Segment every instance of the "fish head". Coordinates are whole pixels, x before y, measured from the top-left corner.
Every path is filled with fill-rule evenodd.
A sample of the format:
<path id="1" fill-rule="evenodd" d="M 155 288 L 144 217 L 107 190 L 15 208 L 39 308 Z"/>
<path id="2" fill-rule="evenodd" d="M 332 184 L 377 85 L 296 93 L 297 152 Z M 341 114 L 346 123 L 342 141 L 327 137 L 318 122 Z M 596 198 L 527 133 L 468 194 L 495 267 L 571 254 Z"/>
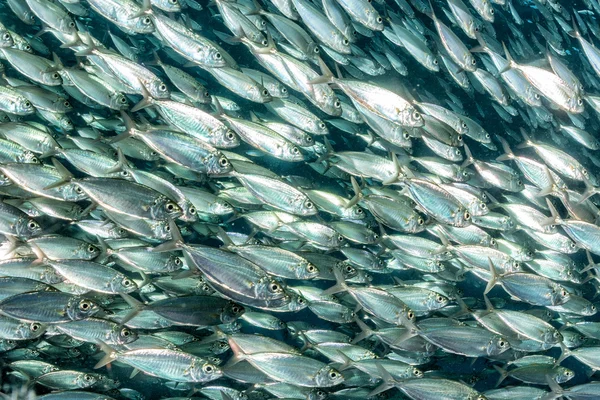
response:
<path id="1" fill-rule="evenodd" d="M 218 148 L 225 148 L 227 149 L 236 147 L 240 145 L 239 137 L 230 129 L 224 126 L 220 129 L 216 130 L 211 133 L 209 140 L 210 144 Z"/>
<path id="2" fill-rule="evenodd" d="M 220 318 L 222 323 L 227 324 L 231 323 L 238 319 L 242 315 L 246 312 L 244 307 L 238 304 L 233 302 L 229 302 L 225 307 L 221 313 Z"/>
<path id="3" fill-rule="evenodd" d="M 335 386 L 342 383 L 344 379 L 341 373 L 337 370 L 329 366 L 324 366 L 317 372 L 314 378 L 316 385 L 320 387 L 328 387 Z"/>
<path id="4" fill-rule="evenodd" d="M 198 217 L 196 208 L 192 205 L 190 201 L 186 199 L 182 200 L 178 204 L 182 210 L 182 214 L 180 218 L 182 220 L 188 222 L 194 222 L 198 220 Z"/>
<path id="5" fill-rule="evenodd" d="M 575 375 L 575 373 L 571 370 L 567 368 L 563 367 L 557 367 L 554 379 L 558 384 L 564 383 L 572 379 Z"/>
<path id="6" fill-rule="evenodd" d="M 428 55 L 426 58 L 425 63 L 426 69 L 427 67 L 430 71 L 437 72 L 439 71 L 439 62 L 437 58 L 433 55 Z"/>
<path id="7" fill-rule="evenodd" d="M 404 114 L 400 116 L 399 122 L 400 121 L 402 125 L 411 127 L 416 128 L 424 126 L 425 124 L 424 120 L 420 112 L 418 112 L 415 108 L 411 107 L 407 107 L 406 109 L 401 111 L 397 109 L 399 114 Z"/>
<path id="8" fill-rule="evenodd" d="M 510 348 L 509 342 L 504 338 L 500 336 L 494 336 L 490 341 L 487 346 L 486 351 L 489 356 L 493 356 L 498 355 L 502 353 Z"/>
<path id="9" fill-rule="evenodd" d="M 304 160 L 304 156 L 301 151 L 298 147 L 289 142 L 286 142 L 284 146 L 283 145 L 281 150 L 286 160 L 298 162 L 298 161 L 302 161 Z"/>
<path id="10" fill-rule="evenodd" d="M 558 284 L 552 284 L 552 289 L 549 294 L 552 305 L 560 305 L 566 303 L 570 298 L 570 293 L 562 286 Z"/>
<path id="11" fill-rule="evenodd" d="M 151 207 L 151 214 L 153 219 L 157 220 L 174 219 L 182 215 L 182 211 L 178 204 L 169 199 L 165 196 L 161 195 L 156 197 Z"/>
<path id="12" fill-rule="evenodd" d="M 81 320 L 92 316 L 98 312 L 100 308 L 95 302 L 89 299 L 84 298 L 77 296 L 73 296 L 69 301 L 67 305 L 67 314 L 71 320 Z"/>
<path id="13" fill-rule="evenodd" d="M 11 35 L 7 30 L 4 30 L 0 32 L 0 47 L 3 48 L 7 47 L 11 47 L 15 44 Z"/>
<path id="14" fill-rule="evenodd" d="M 473 54 L 468 51 L 463 55 L 463 62 L 465 69 L 466 70 L 470 72 L 475 72 L 477 69 L 477 62 Z"/>
<path id="15" fill-rule="evenodd" d="M 25 115 L 33 113 L 35 111 L 33 105 L 28 99 L 24 97 L 20 97 L 18 101 L 14 104 L 14 110 L 15 114 L 21 115 Z"/>
<path id="16" fill-rule="evenodd" d="M 295 293 L 289 293 L 290 301 L 286 306 L 288 310 L 293 312 L 302 310 L 308 306 L 308 301 L 303 297 L 302 296 Z"/>
<path id="17" fill-rule="evenodd" d="M 584 104 L 583 100 L 581 96 L 576 94 L 567 100 L 567 110 L 572 113 L 575 114 L 582 113 L 584 110 Z"/>
<path id="18" fill-rule="evenodd" d="M 474 175 L 473 171 L 469 169 L 460 167 L 456 168 L 456 173 L 454 179 L 455 179 L 459 182 L 466 182 L 471 179 Z"/>
<path id="19" fill-rule="evenodd" d="M 188 370 L 189 375 L 194 382 L 204 382 L 211 381 L 223 376 L 223 372 L 220 368 L 213 364 L 208 362 L 205 362 L 200 365 L 196 365 L 193 363 Z"/>
<path id="20" fill-rule="evenodd" d="M 164 11 L 169 12 L 180 12 L 181 10 L 181 3 L 177 0 L 155 0 L 152 4 L 156 7 Z"/>
<path id="21" fill-rule="evenodd" d="M 552 344 L 554 344 L 559 343 L 563 341 L 563 336 L 559 331 L 554 328 L 547 328 L 543 333 L 541 336 L 543 343 Z"/>
<path id="22" fill-rule="evenodd" d="M 28 218 L 19 218 L 16 224 L 16 232 L 18 236 L 31 237 L 41 233 L 42 229 L 38 222 L 32 219 Z"/>
<path id="23" fill-rule="evenodd" d="M 111 94 L 110 99 L 110 106 L 112 109 L 119 110 L 123 110 L 128 108 L 129 106 L 128 101 L 126 97 L 123 93 L 117 92 Z"/>
<path id="24" fill-rule="evenodd" d="M 318 276 L 319 272 L 318 268 L 313 264 L 307 261 L 302 261 L 296 265 L 294 269 L 296 277 L 296 279 L 305 280 L 316 278 Z"/>
<path id="25" fill-rule="evenodd" d="M 353 206 L 344 210 L 344 215 L 348 218 L 356 220 L 361 220 L 365 218 L 366 214 L 364 210 L 360 206 L 356 205 Z"/>
<path id="26" fill-rule="evenodd" d="M 461 207 L 455 211 L 453 218 L 453 226 L 458 227 L 464 227 L 470 225 L 471 221 L 471 215 L 469 211 Z"/>
<path id="27" fill-rule="evenodd" d="M 136 18 L 135 24 L 132 28 L 132 32 L 133 31 L 137 33 L 151 33 L 155 31 L 155 26 L 150 16 L 145 14 Z"/>
<path id="28" fill-rule="evenodd" d="M 110 284 L 111 290 L 115 293 L 130 293 L 138 289 L 138 287 L 136 283 L 128 277 L 117 276 L 111 280 Z"/>
<path id="29" fill-rule="evenodd" d="M 198 50 L 195 54 L 196 61 L 197 61 L 201 64 L 211 68 L 216 68 L 223 67 L 227 66 L 227 62 L 220 49 L 214 46 L 206 46 L 202 45 L 204 46 L 198 48 Z"/>
<path id="30" fill-rule="evenodd" d="M 122 327 L 118 326 L 112 333 L 113 339 L 112 337 L 113 342 L 122 345 L 131 343 L 138 339 L 138 334 L 127 327 Z"/>
<path id="31" fill-rule="evenodd" d="M 41 78 L 44 84 L 51 86 L 57 86 L 62 84 L 62 80 L 61 76 L 58 71 L 49 71 L 47 72 L 43 72 L 41 76 Z"/>
<path id="32" fill-rule="evenodd" d="M 280 299 L 286 295 L 282 284 L 276 280 L 270 277 L 265 276 L 260 279 L 256 284 L 254 289 L 256 298 L 265 300 L 270 299 Z"/>
<path id="33" fill-rule="evenodd" d="M 148 83 L 148 87 L 146 88 L 153 98 L 158 99 L 170 99 L 170 91 L 165 83 L 159 79 L 155 79 Z"/>
<path id="34" fill-rule="evenodd" d="M 83 373 L 79 373 L 75 379 L 75 383 L 77 387 L 82 388 L 87 388 L 93 386 L 98 380 L 95 374 Z"/>

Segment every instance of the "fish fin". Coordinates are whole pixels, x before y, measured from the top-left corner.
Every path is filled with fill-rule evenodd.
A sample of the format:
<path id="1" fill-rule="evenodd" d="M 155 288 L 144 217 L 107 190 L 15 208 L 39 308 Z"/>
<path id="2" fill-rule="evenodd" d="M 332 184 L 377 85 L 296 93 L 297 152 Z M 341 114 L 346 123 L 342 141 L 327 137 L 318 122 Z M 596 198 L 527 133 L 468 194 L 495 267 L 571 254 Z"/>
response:
<path id="1" fill-rule="evenodd" d="M 144 309 L 146 308 L 146 305 L 129 295 L 125 293 L 120 293 L 121 297 L 127 302 L 127 304 L 133 309 L 121 319 L 119 325 L 123 326 L 127 322 L 134 318 L 137 315 Z"/>
<path id="2" fill-rule="evenodd" d="M 105 355 L 99 362 L 95 364 L 94 369 L 97 369 L 102 367 L 110 363 L 115 360 L 117 352 L 107 344 L 102 341 L 98 339 L 97 338 L 96 342 L 99 346 L 101 350 L 105 353 Z"/>
<path id="3" fill-rule="evenodd" d="M 43 264 L 46 259 L 47 261 L 47 257 L 40 247 L 35 243 L 34 242 L 30 242 L 29 244 L 30 248 L 36 256 L 37 258 L 33 261 L 31 262 L 30 267 L 39 265 Z"/>
<path id="4" fill-rule="evenodd" d="M 584 177 L 584 183 L 586 187 L 586 188 L 581 198 L 578 202 L 578 204 L 581 204 L 589 198 L 595 194 L 599 193 L 600 190 L 597 187 L 593 186 L 589 179 L 590 178 Z"/>
<path id="5" fill-rule="evenodd" d="M 548 393 L 542 396 L 540 400 L 551 400 L 556 399 L 562 397 L 564 392 L 562 388 L 560 386 L 550 375 L 546 375 L 545 378 L 548 385 L 552 393 Z"/>
<path id="6" fill-rule="evenodd" d="M 530 147 L 532 146 L 532 142 L 530 137 L 529 136 L 523 128 L 520 128 L 520 132 L 523 138 L 523 142 L 516 146 L 520 149 Z"/>
<path id="7" fill-rule="evenodd" d="M 558 365 L 567 358 L 571 356 L 572 355 L 570 350 L 568 348 L 563 342 L 559 342 L 559 344 L 561 348 L 561 354 L 560 356 L 555 363 L 557 365 Z"/>
<path id="8" fill-rule="evenodd" d="M 586 251 L 586 256 L 588 263 L 588 265 L 579 272 L 582 273 L 583 273 L 593 269 L 596 267 L 596 263 L 594 263 L 594 261 L 590 252 L 586 248 L 585 253 Z"/>
<path id="9" fill-rule="evenodd" d="M 461 166 L 461 168 L 464 168 L 474 163 L 475 161 L 469 148 L 465 142 L 463 145 L 465 152 L 466 156 L 467 156 L 465 160 Z"/>
<path id="10" fill-rule="evenodd" d="M 172 240 L 163 243 L 150 250 L 153 252 L 166 252 L 175 250 L 179 249 L 184 242 L 183 238 L 179 229 L 173 219 L 169 219 L 169 223 L 170 231 L 172 236 Z"/>
<path id="11" fill-rule="evenodd" d="M 576 20 L 574 17 L 572 20 L 572 30 L 568 32 L 566 32 L 570 37 L 578 39 L 582 37 L 580 32 L 576 24 Z"/>
<path id="12" fill-rule="evenodd" d="M 373 335 L 374 331 L 365 323 L 357 316 L 355 314 L 355 316 L 354 320 L 361 330 L 360 333 L 355 336 L 351 342 L 353 344 L 355 344 Z"/>
<path id="13" fill-rule="evenodd" d="M 124 155 L 120 147 L 117 150 L 117 154 L 118 160 L 114 167 L 110 168 L 111 169 L 106 170 L 106 173 L 113 173 L 117 172 L 122 171 L 128 168 L 127 164 L 127 160 Z"/>
<path id="14" fill-rule="evenodd" d="M 500 375 L 500 376 L 495 386 L 496 387 L 497 387 L 508 377 L 508 373 L 506 370 L 499 366 L 495 365 L 493 365 L 493 367 Z"/>
<path id="15" fill-rule="evenodd" d="M 222 247 L 226 248 L 226 249 L 232 246 L 235 246 L 234 242 L 233 242 L 224 229 L 220 226 L 216 226 L 216 232 L 215 232 L 218 238 L 222 241 L 224 245 Z"/>
<path id="16" fill-rule="evenodd" d="M 347 291 L 348 287 L 345 282 L 341 271 L 339 268 L 333 267 L 333 271 L 336 279 L 336 284 L 328 289 L 323 291 L 321 295 L 326 296 L 342 292 Z"/>
<path id="17" fill-rule="evenodd" d="M 309 84 L 316 84 L 329 83 L 333 82 L 335 78 L 334 78 L 333 74 L 329 68 L 325 63 L 321 57 L 318 57 L 318 61 L 322 76 L 319 77 L 309 81 Z"/>
<path id="18" fill-rule="evenodd" d="M 109 258 L 113 251 L 109 247 L 104 239 L 99 236 L 96 236 L 97 241 L 100 248 L 100 254 L 95 258 L 95 262 L 102 263 L 103 263 Z"/>
<path id="19" fill-rule="evenodd" d="M 53 165 L 61 176 L 62 179 L 58 181 L 43 188 L 43 190 L 48 190 L 69 184 L 74 178 L 74 177 L 57 159 L 53 158 L 51 160 Z"/>
<path id="20" fill-rule="evenodd" d="M 556 209 L 550 200 L 550 199 L 546 198 L 546 202 L 551 213 L 551 217 L 550 217 L 543 221 L 541 223 L 542 226 L 547 226 L 556 224 L 560 217 Z"/>
<path id="21" fill-rule="evenodd" d="M 506 58 L 508 62 L 506 66 L 499 71 L 500 75 L 506 72 L 512 68 L 516 64 L 514 60 L 504 42 L 502 42 L 503 49 L 505 53 Z"/>
<path id="22" fill-rule="evenodd" d="M 488 256 L 489 267 L 491 274 L 490 280 L 489 280 L 485 290 L 483 293 L 487 295 L 493 288 L 497 282 L 498 278 L 498 275 L 491 259 Z"/>
<path id="23" fill-rule="evenodd" d="M 499 136 L 498 137 L 504 152 L 504 154 L 496 158 L 497 161 L 502 161 L 511 160 L 515 158 L 514 154 L 509 146 L 508 142 L 503 138 Z"/>
<path id="24" fill-rule="evenodd" d="M 391 154 L 392 162 L 394 163 L 395 173 L 391 176 L 383 181 L 382 182 L 383 185 L 389 185 L 398 181 L 403 174 L 403 166 L 399 161 L 395 153 L 393 151 Z"/>
<path id="25" fill-rule="evenodd" d="M 137 18 L 145 14 L 153 15 L 152 12 L 151 1 L 149 0 L 142 0 L 142 4 L 139 11 L 135 13 L 128 18 L 130 20 Z"/>
<path id="26" fill-rule="evenodd" d="M 354 193 L 355 191 L 355 196 L 346 204 L 344 208 L 348 209 L 348 208 L 352 207 L 358 203 L 362 198 L 363 197 L 362 192 L 362 191 L 356 180 L 353 175 L 349 178 L 351 179 L 351 183 Z"/>
<path id="27" fill-rule="evenodd" d="M 352 368 L 354 364 L 354 361 L 347 356 L 342 352 L 338 350 L 336 350 L 338 354 L 338 355 L 343 361 L 344 362 L 340 365 L 336 367 L 339 371 L 343 371 L 347 369 Z"/>
<path id="28" fill-rule="evenodd" d="M 554 193 L 555 193 L 556 183 L 551 173 L 549 168 L 546 166 L 544 166 L 544 170 L 548 181 L 548 185 L 544 188 L 539 191 L 535 196 L 538 197 L 545 197 Z"/>
<path id="29" fill-rule="evenodd" d="M 142 94 L 141 92 L 142 97 L 143 97 L 141 101 L 137 103 L 134 107 L 131 108 L 131 112 L 135 112 L 141 110 L 150 106 L 154 103 L 152 97 L 145 87 L 141 81 L 140 80 Z"/>
<path id="30" fill-rule="evenodd" d="M 220 103 L 220 102 L 216 96 L 211 96 L 212 104 L 215 107 L 217 116 L 221 116 L 225 114 L 225 112 Z"/>
<path id="31" fill-rule="evenodd" d="M 391 375 L 383 366 L 379 361 L 376 364 L 378 372 L 383 382 L 381 384 L 368 394 L 368 397 L 371 397 L 388 390 L 396 385 L 397 381 Z"/>
<path id="32" fill-rule="evenodd" d="M 135 368 L 134 367 L 129 377 L 129 379 L 132 379 L 133 378 L 141 372 L 139 369 Z"/>
<path id="33" fill-rule="evenodd" d="M 229 337 L 228 340 L 229 346 L 233 353 L 233 355 L 228 361 L 223 368 L 227 368 L 232 366 L 246 359 L 246 355 L 233 339 L 233 338 Z"/>

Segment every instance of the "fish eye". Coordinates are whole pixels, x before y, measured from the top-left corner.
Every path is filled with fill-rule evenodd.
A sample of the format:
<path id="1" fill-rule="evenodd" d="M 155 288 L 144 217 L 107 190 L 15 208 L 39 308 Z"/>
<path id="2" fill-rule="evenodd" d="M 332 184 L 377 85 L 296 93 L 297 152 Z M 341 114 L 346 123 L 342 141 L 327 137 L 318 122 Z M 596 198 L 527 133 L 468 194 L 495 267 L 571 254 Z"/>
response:
<path id="1" fill-rule="evenodd" d="M 298 154 L 299 153 L 299 149 L 297 147 L 293 147 L 292 149 L 292 153 L 294 154 Z"/>
<path id="2" fill-rule="evenodd" d="M 167 211 L 171 212 L 175 210 L 175 205 L 173 203 L 169 202 L 170 203 L 167 203 L 165 207 L 167 210 Z"/>
<path id="3" fill-rule="evenodd" d="M 538 100 L 540 99 L 540 95 L 537 93 L 535 93 L 534 96 L 535 99 Z"/>
<path id="4" fill-rule="evenodd" d="M 268 41 L 265 39 L 264 38 L 261 42 L 262 45 L 266 47 L 268 45 Z"/>
<path id="5" fill-rule="evenodd" d="M 30 51 L 31 50 L 31 46 L 29 45 L 25 45 L 24 49 L 27 51 Z"/>
<path id="6" fill-rule="evenodd" d="M 564 289 L 561 291 L 561 295 L 564 297 L 566 297 L 568 294 L 568 292 Z"/>
<path id="7" fill-rule="evenodd" d="M 167 86 L 163 83 L 162 82 L 159 86 L 159 91 L 165 91 L 167 90 Z"/>
<path id="8" fill-rule="evenodd" d="M 413 119 L 417 120 L 421 119 L 421 116 L 419 112 L 418 111 L 414 111 L 412 115 Z"/>
<path id="9" fill-rule="evenodd" d="M 376 21 L 378 22 L 376 23 L 382 23 L 383 21 L 384 20 L 380 17 L 378 17 Z"/>
<path id="10" fill-rule="evenodd" d="M 464 219 L 467 220 L 469 220 L 471 217 L 470 213 L 467 211 L 465 211 L 464 215 Z"/>
<path id="11" fill-rule="evenodd" d="M 582 99 L 578 99 L 577 102 L 578 105 L 582 105 L 583 104 L 583 100 Z"/>
<path id="12" fill-rule="evenodd" d="M 142 22 L 145 25 L 149 25 L 151 22 L 150 18 L 147 17 L 143 19 Z"/>
<path id="13" fill-rule="evenodd" d="M 341 108 L 341 102 L 338 100 L 337 99 L 334 103 L 334 107 L 337 108 Z"/>
<path id="14" fill-rule="evenodd" d="M 479 27 L 475 26 L 477 27 L 474 28 L 475 32 L 479 32 Z"/>
<path id="15" fill-rule="evenodd" d="M 218 60 L 222 58 L 222 56 L 220 52 L 218 52 L 215 54 L 215 58 Z"/>
<path id="16" fill-rule="evenodd" d="M 346 270 L 348 273 L 352 273 L 354 272 L 354 268 L 349 265 L 347 267 L 346 265 Z"/>
<path id="17" fill-rule="evenodd" d="M 571 376 L 573 373 L 570 371 L 566 371 L 565 374 L 567 376 Z"/>
<path id="18" fill-rule="evenodd" d="M 315 267 L 311 264 L 309 264 L 307 268 L 307 269 L 309 272 L 313 272 L 315 271 Z"/>
<path id="19" fill-rule="evenodd" d="M 122 286 L 128 287 L 132 285 L 132 282 L 128 279 L 124 279 L 122 283 L 124 285 Z"/>
<path id="20" fill-rule="evenodd" d="M 128 100 L 124 97 L 120 97 L 119 100 L 120 103 L 125 104 L 127 101 Z"/>
<path id="21" fill-rule="evenodd" d="M 85 311 L 89 310 L 91 307 L 91 306 L 90 302 L 86 301 L 82 301 L 79 306 L 80 310 Z"/>
<path id="22" fill-rule="evenodd" d="M 68 25 L 70 28 L 74 28 L 76 26 L 74 22 L 72 21 L 71 22 L 70 21 Z"/>
<path id="23" fill-rule="evenodd" d="M 264 96 L 270 95 L 269 94 L 269 93 L 267 89 L 265 89 L 260 93 Z"/>
<path id="24" fill-rule="evenodd" d="M 231 310 L 232 310 L 232 312 L 236 314 L 241 312 L 242 311 L 241 307 L 240 307 L 236 305 L 234 306 L 233 306 Z"/>
<path id="25" fill-rule="evenodd" d="M 30 327 L 30 329 L 33 333 L 34 332 L 38 331 L 41 327 L 42 326 L 38 323 L 32 323 Z"/>
<path id="26" fill-rule="evenodd" d="M 75 189 L 76 193 L 81 194 L 83 193 L 83 191 L 80 187 L 76 187 Z"/>
<path id="27" fill-rule="evenodd" d="M 320 123 L 319 124 L 319 128 L 321 129 L 325 129 L 326 127 L 324 123 L 322 122 Z"/>
<path id="28" fill-rule="evenodd" d="M 440 296 L 438 296 L 436 300 L 440 303 L 444 301 L 444 296 L 443 298 L 440 294 Z"/>
<path id="29" fill-rule="evenodd" d="M 288 92 L 286 88 L 284 87 L 282 87 L 281 90 L 282 93 L 287 93 Z"/>
<path id="30" fill-rule="evenodd" d="M 63 104 L 66 108 L 70 108 L 71 106 L 70 102 L 69 101 L 65 101 Z"/>
<path id="31" fill-rule="evenodd" d="M 219 160 L 219 164 L 223 167 L 227 167 L 225 166 L 229 165 L 229 161 L 226 158 L 222 158 Z"/>
<path id="32" fill-rule="evenodd" d="M 189 207 L 188 212 L 193 215 L 196 214 L 196 209 L 193 207 Z"/>
<path id="33" fill-rule="evenodd" d="M 92 253 L 96 251 L 96 248 L 94 246 L 90 245 L 87 250 L 88 250 L 88 252 Z"/>
<path id="34" fill-rule="evenodd" d="M 159 154 L 155 151 L 151 151 L 150 154 L 151 156 L 155 156 Z"/>
<path id="35" fill-rule="evenodd" d="M 310 201 L 306 201 L 305 203 L 305 207 L 308 209 L 312 209 L 314 206 L 314 204 Z"/>
<path id="36" fill-rule="evenodd" d="M 174 263 L 174 264 L 178 266 L 182 264 L 181 260 L 179 258 L 175 258 Z"/>
<path id="37" fill-rule="evenodd" d="M 308 142 L 312 142 L 313 140 L 313 138 L 307 135 L 306 139 L 304 139 Z"/>
<path id="38" fill-rule="evenodd" d="M 423 218 L 418 218 L 417 222 L 419 226 L 420 225 L 423 225 L 424 223 L 424 222 Z"/>
<path id="39" fill-rule="evenodd" d="M 333 371 L 331 371 L 329 375 L 331 379 L 335 379 L 337 378 L 339 374 L 337 372 Z"/>
<path id="40" fill-rule="evenodd" d="M 582 169 L 582 171 L 581 171 L 583 175 L 587 176 L 588 174 L 587 170 L 586 169 Z"/>
<path id="41" fill-rule="evenodd" d="M 468 127 L 466 123 L 464 121 L 461 125 L 461 126 L 463 129 L 467 129 Z"/>
<path id="42" fill-rule="evenodd" d="M 374 234 L 373 236 L 374 240 L 377 240 L 381 237 L 377 234 Z"/>
<path id="43" fill-rule="evenodd" d="M 462 139 L 462 135 L 457 135 L 457 140 L 458 142 L 462 141 L 463 137 Z"/>
<path id="44" fill-rule="evenodd" d="M 476 64 L 476 60 L 474 58 L 471 60 L 471 64 L 474 65 Z"/>
<path id="45" fill-rule="evenodd" d="M 499 343 L 500 348 L 501 347 L 505 347 L 506 344 L 507 343 L 501 340 Z"/>
<path id="46" fill-rule="evenodd" d="M 94 380 L 93 379 L 91 375 L 86 374 L 85 376 L 84 374 L 84 379 L 89 382 L 90 381 Z"/>
<path id="47" fill-rule="evenodd" d="M 59 74 L 55 72 L 56 73 L 53 73 L 51 77 L 54 79 L 59 79 L 60 75 Z"/>
<path id="48" fill-rule="evenodd" d="M 129 329 L 125 328 L 124 327 L 121 331 L 121 335 L 124 337 L 129 337 L 131 335 L 131 331 Z"/>
<path id="49" fill-rule="evenodd" d="M 523 185 L 523 182 L 521 180 L 517 180 L 517 185 L 519 186 Z"/>
<path id="50" fill-rule="evenodd" d="M 39 227 L 38 223 L 34 221 L 30 221 L 28 224 L 28 228 L 31 230 L 37 229 Z"/>
<path id="51" fill-rule="evenodd" d="M 25 107 L 28 108 L 32 107 L 32 105 L 30 101 L 25 101 L 24 104 Z"/>
<path id="52" fill-rule="evenodd" d="M 125 177 L 129 176 L 129 175 L 128 171 L 123 171 L 122 170 L 121 175 Z"/>
<path id="53" fill-rule="evenodd" d="M 178 3 L 178 0 L 169 0 L 170 3 L 174 5 Z"/>
<path id="54" fill-rule="evenodd" d="M 480 208 L 482 209 L 486 209 L 487 207 L 485 203 L 481 203 Z"/>
<path id="55" fill-rule="evenodd" d="M 573 242 L 571 242 L 570 245 L 571 248 L 575 248 L 576 246 L 577 245 Z"/>
<path id="56" fill-rule="evenodd" d="M 317 47 L 315 47 L 314 52 L 314 53 L 318 54 L 320 51 L 321 50 Z"/>
<path id="57" fill-rule="evenodd" d="M 203 371 L 206 373 L 212 373 L 214 370 L 213 366 L 209 365 L 206 365 L 203 367 Z"/>
<path id="58" fill-rule="evenodd" d="M 421 376 L 422 374 L 422 372 L 418 369 L 414 368 L 413 371 L 413 375 L 416 376 Z"/>
<path id="59" fill-rule="evenodd" d="M 279 284 L 275 283 L 274 283 L 270 285 L 270 290 L 275 293 L 280 291 L 281 290 L 281 286 Z"/>
<path id="60" fill-rule="evenodd" d="M 342 39 L 344 40 L 342 42 L 344 46 L 347 46 L 349 43 L 350 42 L 346 39 Z"/>
<path id="61" fill-rule="evenodd" d="M 356 212 L 359 214 L 362 214 L 363 212 L 364 211 L 360 208 L 358 208 Z"/>
<path id="62" fill-rule="evenodd" d="M 3 35 L 4 40 L 8 40 L 12 37 L 11 36 L 8 32 Z"/>
<path id="63" fill-rule="evenodd" d="M 490 14 L 493 15 L 494 15 L 494 10 L 492 7 L 490 10 Z"/>
<path id="64" fill-rule="evenodd" d="M 434 59 L 433 62 L 434 65 L 438 65 L 438 60 L 436 59 Z"/>
<path id="65" fill-rule="evenodd" d="M 410 135 L 406 130 L 403 132 L 403 136 L 405 140 L 406 140 L 410 139 Z"/>
<path id="66" fill-rule="evenodd" d="M 170 226 L 166 226 L 165 229 L 166 232 L 170 232 L 171 229 Z"/>
<path id="67" fill-rule="evenodd" d="M 416 316 L 414 314 L 411 310 L 407 315 L 408 319 L 411 320 Z"/>

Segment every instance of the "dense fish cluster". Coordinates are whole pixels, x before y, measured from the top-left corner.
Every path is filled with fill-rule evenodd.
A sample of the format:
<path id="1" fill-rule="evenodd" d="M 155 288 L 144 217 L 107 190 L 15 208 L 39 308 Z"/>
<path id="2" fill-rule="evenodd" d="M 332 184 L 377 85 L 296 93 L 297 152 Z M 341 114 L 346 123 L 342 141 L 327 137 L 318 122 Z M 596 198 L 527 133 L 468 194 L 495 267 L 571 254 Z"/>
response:
<path id="1" fill-rule="evenodd" d="M 595 0 L 377 0 L 217 0 L 201 4 L 196 0 L 4 0 L 0 5 L 0 234 L 0 397 L 8 399 L 311 399 L 515 400 L 600 399 L 600 385 L 593 373 L 600 368 L 600 324 L 594 303 L 600 287 L 599 177 L 600 81 L 600 4 Z"/>

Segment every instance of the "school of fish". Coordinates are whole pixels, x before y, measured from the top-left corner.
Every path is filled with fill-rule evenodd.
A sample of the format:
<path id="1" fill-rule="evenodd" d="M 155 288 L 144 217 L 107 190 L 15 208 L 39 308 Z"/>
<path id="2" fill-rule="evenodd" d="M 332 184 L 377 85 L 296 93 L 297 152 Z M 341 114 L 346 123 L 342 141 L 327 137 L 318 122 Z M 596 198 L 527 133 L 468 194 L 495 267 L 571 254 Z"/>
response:
<path id="1" fill-rule="evenodd" d="M 600 288 L 600 152 L 600 41 L 600 2 L 594 0 L 64 0 L 2 0 L 0 12 L 0 398 L 15 400 L 205 399 L 224 400 L 310 399 L 515 400 L 600 399 L 600 322 L 595 304 Z"/>

